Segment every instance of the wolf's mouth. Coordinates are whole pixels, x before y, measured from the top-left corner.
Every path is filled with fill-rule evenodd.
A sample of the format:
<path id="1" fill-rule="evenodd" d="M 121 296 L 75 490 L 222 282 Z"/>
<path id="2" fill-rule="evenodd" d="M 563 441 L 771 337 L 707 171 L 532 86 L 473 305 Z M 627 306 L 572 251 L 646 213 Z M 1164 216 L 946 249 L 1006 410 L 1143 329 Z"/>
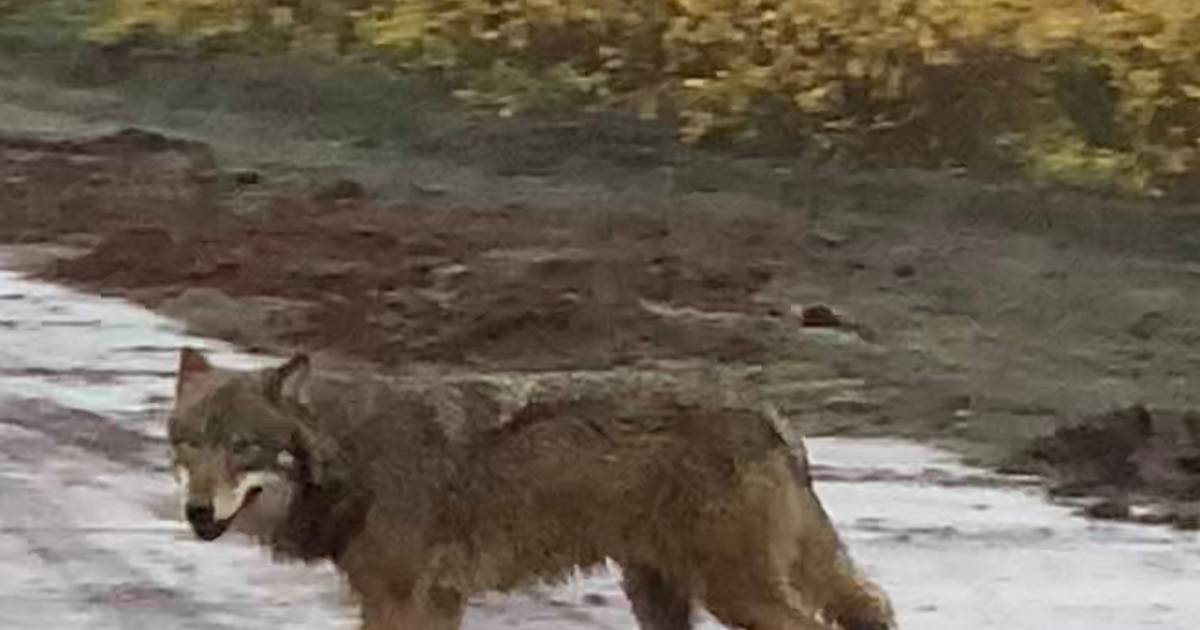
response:
<path id="1" fill-rule="evenodd" d="M 202 523 L 192 522 L 191 525 L 196 536 L 200 539 L 207 542 L 215 540 L 221 536 L 227 529 L 230 521 L 227 519 L 220 521 L 213 521 L 206 523 Z"/>
<path id="2" fill-rule="evenodd" d="M 263 488 L 257 486 L 250 489 L 246 494 L 242 504 L 235 513 L 229 520 L 233 520 L 243 510 L 253 505 L 263 492 Z"/>
<path id="3" fill-rule="evenodd" d="M 264 491 L 261 487 L 255 487 L 248 490 L 242 503 L 232 515 L 224 519 L 213 519 L 211 509 L 205 510 L 189 511 L 188 519 L 196 536 L 206 542 L 215 540 L 223 534 L 242 511 L 252 505 Z"/>

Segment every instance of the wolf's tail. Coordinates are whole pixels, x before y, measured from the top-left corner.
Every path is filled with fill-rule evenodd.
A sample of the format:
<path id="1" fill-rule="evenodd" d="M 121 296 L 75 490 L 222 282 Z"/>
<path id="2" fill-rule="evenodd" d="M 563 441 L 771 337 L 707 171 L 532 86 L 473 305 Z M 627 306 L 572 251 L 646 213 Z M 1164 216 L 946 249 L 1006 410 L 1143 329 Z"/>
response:
<path id="1" fill-rule="evenodd" d="M 836 622 L 843 630 L 895 630 L 896 625 L 894 612 L 890 600 L 877 585 L 869 581 L 852 566 L 848 558 L 843 562 L 844 566 L 830 578 L 840 583 L 832 590 L 833 598 L 826 604 L 825 615 Z"/>
<path id="2" fill-rule="evenodd" d="M 796 588 L 810 597 L 821 610 L 825 619 L 834 622 L 843 630 L 896 630 L 894 610 L 889 598 L 880 587 L 865 577 L 855 565 L 821 502 L 813 490 L 810 479 L 805 475 L 797 483 L 801 501 L 806 504 L 804 511 L 809 517 L 801 524 L 799 554 L 792 570 Z"/>
<path id="3" fill-rule="evenodd" d="M 802 552 L 793 569 L 796 587 L 802 592 L 814 595 L 825 619 L 834 622 L 843 630 L 896 630 L 894 611 L 890 600 L 881 588 L 863 575 L 853 561 L 820 506 L 816 496 L 810 490 L 809 494 L 820 514 L 818 522 L 808 524 L 814 531 L 803 532 Z"/>
<path id="4" fill-rule="evenodd" d="M 828 514 L 813 487 L 806 450 L 802 440 L 790 440 L 782 416 L 768 404 L 765 408 L 777 436 L 788 449 L 787 464 L 794 481 L 798 510 L 798 555 L 791 569 L 794 587 L 821 610 L 826 620 L 834 622 L 843 630 L 896 630 L 895 614 L 889 598 L 883 590 L 860 573 L 836 531 Z"/>

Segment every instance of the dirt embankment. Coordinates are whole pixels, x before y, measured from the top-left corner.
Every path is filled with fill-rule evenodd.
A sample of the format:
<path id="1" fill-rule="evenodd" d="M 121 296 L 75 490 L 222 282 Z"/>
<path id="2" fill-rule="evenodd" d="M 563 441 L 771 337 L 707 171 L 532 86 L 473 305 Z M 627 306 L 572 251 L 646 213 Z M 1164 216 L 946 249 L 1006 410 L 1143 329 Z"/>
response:
<path id="1" fill-rule="evenodd" d="M 1098 518 L 1131 519 L 1153 523 L 1170 523 L 1183 529 L 1200 529 L 1200 448 L 1200 413 L 1151 411 L 1141 405 L 1092 416 L 1082 423 L 1033 440 L 1029 447 L 1014 458 L 1013 466 L 1046 475 L 1052 479 L 1051 494 L 1064 499 L 1102 497 L 1100 501 L 1086 500 L 1085 513 Z"/>
<path id="2" fill-rule="evenodd" d="M 436 209 L 374 202 L 357 183 L 344 179 L 316 190 L 271 189 L 249 172 L 219 173 L 205 147 L 132 130 L 115 136 L 76 142 L 3 141 L 0 238 L 25 242 L 64 239 L 97 244 L 93 250 L 48 272 L 54 278 L 127 291 L 133 298 L 181 315 L 205 331 L 253 345 L 328 348 L 394 367 L 418 361 L 519 369 L 600 368 L 647 358 L 698 358 L 727 361 L 765 361 L 777 354 L 769 331 L 804 324 L 803 316 L 787 317 L 789 305 L 770 298 L 768 289 L 809 257 L 801 231 L 751 217 L 659 217 L 622 212 L 582 215 L 518 207 Z M 836 324 L 836 317 L 815 309 L 808 323 Z"/>
<path id="3" fill-rule="evenodd" d="M 42 270 L 45 277 L 120 294 L 187 321 L 199 331 L 265 350 L 301 347 L 402 369 L 418 364 L 505 370 L 596 369 L 631 363 L 678 361 L 743 367 L 806 432 L 893 434 L 952 441 L 994 463 L 1021 451 L 1020 467 L 1059 477 L 1067 490 L 1111 498 L 1092 513 L 1132 518 L 1145 512 L 1120 507 L 1147 501 L 1164 505 L 1153 518 L 1187 525 L 1196 501 L 1195 434 L 1158 421 L 1161 407 L 1200 408 L 1200 394 L 1181 385 L 1195 364 L 1200 278 L 1187 263 L 1158 254 L 1179 244 L 1136 243 L 1124 252 L 1110 247 L 1130 231 L 1114 221 L 1075 239 L 1092 207 L 1066 208 L 1071 230 L 1004 229 L 994 214 L 987 224 L 973 222 L 990 200 L 959 186 L 892 198 L 893 213 L 882 213 L 878 187 L 841 188 L 836 199 L 815 184 L 809 196 L 822 212 L 687 211 L 646 198 L 640 207 L 576 210 L 560 203 L 452 203 L 440 189 L 422 191 L 439 203 L 383 203 L 349 178 L 318 185 L 277 180 L 254 170 L 224 170 L 205 144 L 135 130 L 80 141 L 0 136 L 0 241 L 69 244 L 83 251 Z M 1146 402 L 1155 421 L 1133 432 L 1112 429 L 1108 410 Z M 941 204 L 958 204 L 961 215 L 950 215 Z"/>

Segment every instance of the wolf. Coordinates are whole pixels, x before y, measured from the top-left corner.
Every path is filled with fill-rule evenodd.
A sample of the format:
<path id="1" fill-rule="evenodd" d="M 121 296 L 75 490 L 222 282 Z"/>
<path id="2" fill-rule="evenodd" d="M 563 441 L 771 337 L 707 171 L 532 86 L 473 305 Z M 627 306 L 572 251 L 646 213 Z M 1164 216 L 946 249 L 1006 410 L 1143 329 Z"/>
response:
<path id="1" fill-rule="evenodd" d="M 333 562 L 356 596 L 364 630 L 450 630 L 460 628 L 468 600 L 475 594 L 559 581 L 611 559 L 621 567 L 624 590 L 642 630 L 687 630 L 700 606 L 728 627 L 764 630 L 884 630 L 896 628 L 889 597 L 856 568 L 813 489 L 802 445 L 789 444 L 772 409 L 731 396 L 667 386 L 650 379 L 611 379 L 601 387 L 562 378 L 523 388 L 521 396 L 505 397 L 504 387 L 486 379 L 402 378 L 313 370 L 308 355 L 298 354 L 276 366 L 255 370 L 216 368 L 198 349 L 182 348 L 168 430 L 174 467 L 184 492 L 186 519 L 197 537 L 209 542 L 234 529 L 252 537 L 278 561 Z"/>

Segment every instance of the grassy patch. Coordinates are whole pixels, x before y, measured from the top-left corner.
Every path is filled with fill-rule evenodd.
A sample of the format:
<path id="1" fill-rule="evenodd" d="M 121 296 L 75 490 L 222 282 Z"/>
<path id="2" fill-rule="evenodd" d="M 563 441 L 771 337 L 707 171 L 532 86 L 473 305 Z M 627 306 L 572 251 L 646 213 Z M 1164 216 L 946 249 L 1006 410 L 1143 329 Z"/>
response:
<path id="1" fill-rule="evenodd" d="M 432 72 L 449 80 L 462 101 L 509 116 L 523 110 L 617 108 L 666 119 L 686 141 L 707 142 L 781 137 L 793 147 L 805 145 L 867 164 L 928 167 L 952 165 L 1023 167 L 1034 175 L 1083 186 L 1153 192 L 1195 189 L 1200 169 L 1200 75 L 1195 64 L 1200 8 L 1193 0 L 1146 0 L 1136 3 L 1091 3 L 1080 0 L 645 0 L 510 2 L 475 0 L 334 0 L 283 4 L 269 0 L 230 0 L 215 10 L 211 0 L 100 0 L 117 9 L 92 32 L 110 41 L 153 33 L 160 41 L 189 50 L 295 50 L 382 59 L 400 69 Z"/>
<path id="2" fill-rule="evenodd" d="M 0 0 L 0 51 L 9 53 L 61 51 L 76 48 L 81 44 L 83 34 L 94 21 L 106 17 L 98 12 L 106 10 L 108 4 L 92 0 Z"/>
<path id="3" fill-rule="evenodd" d="M 419 111 L 429 91 L 417 81 L 406 80 L 367 68 L 335 66 L 292 58 L 247 59 L 227 58 L 190 63 L 165 63 L 147 66 L 117 87 L 129 100 L 163 113 L 195 111 L 216 118 L 230 114 L 248 114 L 276 119 L 280 124 L 293 126 L 308 139 L 336 139 L 376 146 L 411 135 L 419 127 Z"/>

